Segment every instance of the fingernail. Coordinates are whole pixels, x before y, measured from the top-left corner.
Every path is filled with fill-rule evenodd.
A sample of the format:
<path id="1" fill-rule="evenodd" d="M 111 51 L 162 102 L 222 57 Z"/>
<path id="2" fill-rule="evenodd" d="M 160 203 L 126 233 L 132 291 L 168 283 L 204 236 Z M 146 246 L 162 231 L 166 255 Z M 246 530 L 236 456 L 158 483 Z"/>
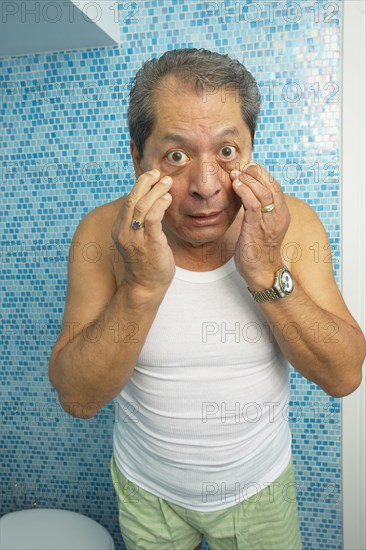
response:
<path id="1" fill-rule="evenodd" d="M 159 170 L 155 169 L 153 169 L 148 172 L 148 173 L 154 176 L 158 176 L 160 174 Z"/>
<path id="2" fill-rule="evenodd" d="M 231 175 L 234 177 L 236 177 L 240 175 L 240 171 L 236 169 L 235 169 L 231 171 Z"/>
<path id="3" fill-rule="evenodd" d="M 233 182 L 234 185 L 238 187 L 242 185 L 242 183 L 239 179 L 235 179 Z"/>
<path id="4" fill-rule="evenodd" d="M 172 183 L 172 178 L 168 176 L 164 176 L 160 181 L 165 184 L 168 185 L 171 183 Z"/>

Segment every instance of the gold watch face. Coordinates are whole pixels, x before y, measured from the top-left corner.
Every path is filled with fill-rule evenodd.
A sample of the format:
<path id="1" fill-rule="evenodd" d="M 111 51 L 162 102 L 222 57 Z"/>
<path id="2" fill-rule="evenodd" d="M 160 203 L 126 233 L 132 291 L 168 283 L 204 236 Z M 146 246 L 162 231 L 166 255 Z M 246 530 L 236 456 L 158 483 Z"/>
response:
<path id="1" fill-rule="evenodd" d="M 292 276 L 288 270 L 284 270 L 281 274 L 280 279 L 280 285 L 284 292 L 289 293 L 291 293 L 294 287 Z"/>

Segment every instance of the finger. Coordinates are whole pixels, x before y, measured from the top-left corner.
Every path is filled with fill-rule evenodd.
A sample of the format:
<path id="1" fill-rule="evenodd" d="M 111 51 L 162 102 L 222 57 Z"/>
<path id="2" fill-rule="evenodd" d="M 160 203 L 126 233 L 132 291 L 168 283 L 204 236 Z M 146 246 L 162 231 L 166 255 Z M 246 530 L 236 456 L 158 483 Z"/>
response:
<path id="1" fill-rule="evenodd" d="M 277 198 L 266 185 L 263 184 L 253 177 L 247 174 L 239 175 L 239 180 L 246 186 L 250 189 L 255 197 L 259 201 L 261 208 L 270 204 L 274 204 L 276 208 L 278 205 Z"/>
<path id="2" fill-rule="evenodd" d="M 150 183 L 150 190 L 147 190 L 143 196 L 132 205 L 133 207 L 129 207 L 127 213 L 125 210 L 123 221 L 124 229 L 128 231 L 128 225 L 131 228 L 132 220 L 137 220 L 143 222 L 145 221 L 146 216 L 153 204 L 163 196 L 171 186 L 173 181 L 171 177 L 165 176 L 151 187 L 151 180 Z"/>
<path id="3" fill-rule="evenodd" d="M 261 167 L 256 163 L 252 162 L 243 167 L 242 171 L 234 170 L 231 175 L 241 182 L 245 185 L 249 187 L 254 195 L 258 200 L 262 207 L 266 206 L 272 203 L 276 205 L 274 197 L 270 188 L 261 179 Z"/>
<path id="4" fill-rule="evenodd" d="M 127 194 L 123 203 L 124 217 L 129 219 L 132 217 L 135 206 L 139 199 L 147 193 L 160 179 L 160 172 L 155 169 L 144 173 L 139 177 L 137 181 L 133 186 L 130 192 Z"/>
<path id="5" fill-rule="evenodd" d="M 243 172 L 256 180 L 266 187 L 271 191 L 275 204 L 279 206 L 285 203 L 284 195 L 281 186 L 277 181 L 264 167 L 259 164 L 255 162 L 251 162 L 244 168 Z"/>
<path id="6" fill-rule="evenodd" d="M 140 221 L 144 221 L 150 209 L 156 201 L 164 195 L 171 186 L 173 179 L 169 176 L 164 176 L 157 184 L 140 199 L 138 201 L 135 205 L 133 214 L 133 218 Z"/>
<path id="7" fill-rule="evenodd" d="M 247 174 L 256 179 L 261 183 L 264 184 L 264 168 L 258 163 L 254 161 L 250 161 L 248 164 L 241 168 L 241 172 L 244 174 Z"/>
<path id="8" fill-rule="evenodd" d="M 158 240 L 162 233 L 162 225 L 161 223 L 166 211 L 169 207 L 172 201 L 172 196 L 170 193 L 166 193 L 157 200 L 156 200 L 147 213 L 145 217 L 144 224 L 144 228 L 145 236 L 152 238 L 154 240 Z"/>
<path id="9" fill-rule="evenodd" d="M 259 164 L 253 161 L 244 167 L 240 174 L 236 171 L 232 171 L 231 175 L 234 179 L 238 177 L 245 183 L 249 184 L 253 184 L 257 181 L 261 186 L 257 185 L 256 188 L 260 194 L 261 187 L 262 188 L 269 190 L 271 194 L 271 201 L 268 194 L 262 194 L 260 198 L 263 207 L 273 203 L 278 210 L 283 209 L 286 205 L 285 198 L 281 187 L 271 174 L 270 174 Z M 254 184 L 250 187 L 254 190 Z M 245 175 L 247 177 L 240 177 Z"/>
<path id="10" fill-rule="evenodd" d="M 243 204 L 245 212 L 244 218 L 245 222 L 251 225 L 257 225 L 262 219 L 262 214 L 261 210 L 262 206 L 260 201 L 253 192 L 250 187 L 243 183 L 240 179 L 236 179 L 233 183 L 233 188 L 240 198 Z"/>
<path id="11" fill-rule="evenodd" d="M 241 165 L 231 172 L 234 177 L 237 177 L 237 171 L 239 170 L 240 173 L 249 175 L 258 181 L 262 184 L 268 187 L 272 190 L 272 188 L 276 180 L 274 178 L 265 168 L 255 161 L 250 161 L 249 163 Z"/>
<path id="12" fill-rule="evenodd" d="M 253 168 L 251 174 L 251 175 L 255 177 L 259 178 L 261 167 L 259 164 L 252 160 L 248 161 L 250 162 L 244 162 L 236 163 L 236 165 L 230 170 L 230 174 L 234 179 L 240 175 L 241 174 L 246 174 L 250 167 L 253 166 L 255 167 L 255 172 L 253 172 Z"/>

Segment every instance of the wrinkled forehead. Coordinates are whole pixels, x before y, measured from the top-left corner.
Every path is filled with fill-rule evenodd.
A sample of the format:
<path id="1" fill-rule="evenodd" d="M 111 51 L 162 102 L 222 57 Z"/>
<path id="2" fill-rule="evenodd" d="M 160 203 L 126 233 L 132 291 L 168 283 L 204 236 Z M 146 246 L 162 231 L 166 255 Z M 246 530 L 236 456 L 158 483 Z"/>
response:
<path id="1" fill-rule="evenodd" d="M 169 75 L 160 81 L 153 98 L 153 104 L 155 123 L 153 128 L 164 128 L 168 125 L 174 124 L 181 125 L 217 125 L 235 123 L 239 126 L 246 126 L 242 116 L 240 93 L 232 86 L 215 86 L 210 83 L 197 86 L 195 82 L 187 78 L 183 80 L 179 77 Z"/>

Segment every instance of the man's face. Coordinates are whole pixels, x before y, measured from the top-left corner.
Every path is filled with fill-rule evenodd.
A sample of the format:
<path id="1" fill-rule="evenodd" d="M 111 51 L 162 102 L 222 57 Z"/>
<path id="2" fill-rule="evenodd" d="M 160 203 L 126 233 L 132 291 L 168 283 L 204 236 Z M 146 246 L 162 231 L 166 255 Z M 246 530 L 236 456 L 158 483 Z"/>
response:
<path id="1" fill-rule="evenodd" d="M 132 151 L 137 178 L 145 171 L 155 168 L 159 169 L 162 175 L 171 175 L 173 183 L 169 191 L 173 199 L 163 218 L 163 229 L 169 241 L 185 248 L 196 247 L 211 242 L 219 242 L 235 219 L 242 205 L 240 199 L 233 190 L 229 172 L 250 161 L 252 152 L 250 133 L 242 118 L 238 93 L 225 88 L 203 92 L 198 95 L 186 85 L 170 76 L 164 80 L 155 99 L 155 111 L 157 120 L 154 130 L 145 143 L 143 159 L 139 159 L 136 149 L 132 144 Z M 193 217 L 195 214 L 220 212 L 219 217 L 209 219 Z"/>

